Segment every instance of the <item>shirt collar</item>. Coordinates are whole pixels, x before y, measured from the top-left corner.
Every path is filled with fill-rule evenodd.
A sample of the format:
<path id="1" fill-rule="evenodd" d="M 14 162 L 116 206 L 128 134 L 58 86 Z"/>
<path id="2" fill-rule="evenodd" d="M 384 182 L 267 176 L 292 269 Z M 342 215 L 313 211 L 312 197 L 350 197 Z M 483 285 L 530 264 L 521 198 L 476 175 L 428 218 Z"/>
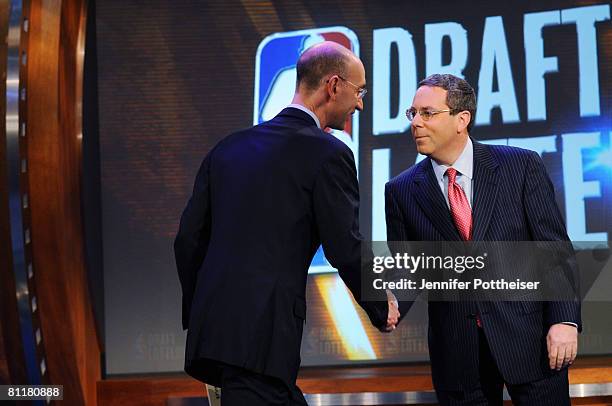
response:
<path id="1" fill-rule="evenodd" d="M 473 144 L 469 136 L 462 152 L 458 158 L 453 165 L 449 166 L 440 164 L 433 159 L 431 159 L 432 166 L 437 179 L 443 179 L 445 173 L 448 168 L 451 167 L 455 168 L 458 172 L 465 176 L 470 180 L 472 180 L 473 172 Z"/>
<path id="2" fill-rule="evenodd" d="M 300 110 L 306 113 L 311 116 L 314 120 L 318 128 L 321 129 L 321 125 L 319 120 L 315 113 L 306 107 L 300 104 L 295 104 L 293 103 L 287 106 L 288 107 L 295 108 Z"/>

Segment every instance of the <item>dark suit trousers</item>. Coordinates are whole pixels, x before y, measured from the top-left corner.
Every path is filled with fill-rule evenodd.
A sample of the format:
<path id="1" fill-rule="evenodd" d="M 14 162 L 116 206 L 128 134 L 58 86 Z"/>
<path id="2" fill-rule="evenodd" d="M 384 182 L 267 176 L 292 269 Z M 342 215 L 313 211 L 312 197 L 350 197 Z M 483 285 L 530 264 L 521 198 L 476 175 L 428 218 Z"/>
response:
<path id="1" fill-rule="evenodd" d="M 280 379 L 260 374 L 244 369 L 231 366 L 224 366 L 222 375 L 221 396 L 221 402 L 222 406 L 243 406 L 247 405 L 252 406 L 308 406 L 300 389 L 295 385 L 289 387 Z"/>
<path id="2" fill-rule="evenodd" d="M 444 406 L 485 405 L 503 406 L 503 388 L 505 383 L 501 374 L 498 369 L 492 356 L 484 332 L 479 327 L 479 374 L 480 386 L 472 391 L 444 391 L 436 390 L 439 403 Z M 506 383 L 506 387 L 514 405 L 535 406 L 570 406 L 568 376 L 567 367 L 541 380 L 515 385 Z"/>

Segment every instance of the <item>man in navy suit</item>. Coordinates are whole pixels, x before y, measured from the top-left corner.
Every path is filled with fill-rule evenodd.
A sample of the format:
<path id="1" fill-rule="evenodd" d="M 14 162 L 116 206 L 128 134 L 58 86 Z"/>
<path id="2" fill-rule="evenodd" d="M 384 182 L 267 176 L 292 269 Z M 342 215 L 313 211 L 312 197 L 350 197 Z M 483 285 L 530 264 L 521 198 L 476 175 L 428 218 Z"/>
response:
<path id="1" fill-rule="evenodd" d="M 305 405 L 304 398 L 296 383 L 300 359 L 300 347 L 306 312 L 305 292 L 308 268 L 317 249 L 321 243 L 326 256 L 376 327 L 383 331 L 393 331 L 399 316 L 396 302 L 388 302 L 384 292 L 380 301 L 361 301 L 361 269 L 371 269 L 366 260 L 362 266 L 361 241 L 358 225 L 359 192 L 353 155 L 348 146 L 323 130 L 328 127 L 341 130 L 349 117 L 357 110 L 362 110 L 366 84 L 363 64 L 352 52 L 334 42 L 324 42 L 307 49 L 298 60 L 296 92 L 291 105 L 269 121 L 226 137 L 206 156 L 196 178 L 193 193 L 183 213 L 174 246 L 177 266 L 183 294 L 183 327 L 188 329 L 185 369 L 192 377 L 222 388 L 222 405 Z"/>
<path id="2" fill-rule="evenodd" d="M 474 90 L 466 81 L 452 75 L 430 75 L 421 82 L 407 115 L 418 152 L 428 157 L 397 176 L 385 186 L 388 241 L 569 241 L 563 221 L 554 198 L 554 190 L 541 159 L 535 152 L 506 146 L 489 146 L 477 142 L 468 136 L 475 118 L 476 100 Z M 502 388 L 505 384 L 514 403 L 524 405 L 570 405 L 567 368 L 574 360 L 577 349 L 577 335 L 581 326 L 580 305 L 578 300 L 549 302 L 430 302 L 428 307 L 429 319 L 429 347 L 433 382 L 440 403 L 444 405 L 502 405 Z M 412 302 L 400 302 L 400 314 L 405 315 Z"/>

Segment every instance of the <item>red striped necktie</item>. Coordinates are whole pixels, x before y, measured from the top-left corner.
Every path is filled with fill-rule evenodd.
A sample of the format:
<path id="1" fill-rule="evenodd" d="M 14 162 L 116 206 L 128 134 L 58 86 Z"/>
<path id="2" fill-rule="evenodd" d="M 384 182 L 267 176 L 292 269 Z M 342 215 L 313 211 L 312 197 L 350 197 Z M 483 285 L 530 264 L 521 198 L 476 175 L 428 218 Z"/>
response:
<path id="1" fill-rule="evenodd" d="M 448 179 L 448 196 L 451 214 L 457 229 L 461 237 L 464 241 L 468 241 L 472 239 L 472 212 L 467 198 L 464 191 L 456 182 L 457 170 L 453 168 L 448 168 L 446 172 Z"/>

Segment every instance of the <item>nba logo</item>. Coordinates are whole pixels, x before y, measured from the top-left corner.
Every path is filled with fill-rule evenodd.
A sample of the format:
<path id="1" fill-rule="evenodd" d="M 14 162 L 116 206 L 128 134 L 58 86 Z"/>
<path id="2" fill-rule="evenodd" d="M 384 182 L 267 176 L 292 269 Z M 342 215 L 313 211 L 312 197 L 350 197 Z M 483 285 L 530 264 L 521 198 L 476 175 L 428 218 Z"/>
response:
<path id="1" fill-rule="evenodd" d="M 359 44 L 356 34 L 351 30 L 345 27 L 337 27 L 321 28 L 271 34 L 262 40 L 258 47 L 256 57 L 253 119 L 254 125 L 269 120 L 279 113 L 283 108 L 290 104 L 295 90 L 296 74 L 296 63 L 301 53 L 311 46 L 324 41 L 331 41 L 339 43 L 359 57 Z M 333 130 L 332 134 L 346 144 L 352 151 L 358 169 L 359 121 L 359 111 L 355 112 L 347 121 L 344 131 Z M 317 273 L 335 271 L 325 258 L 320 246 L 311 264 L 310 273 Z"/>

